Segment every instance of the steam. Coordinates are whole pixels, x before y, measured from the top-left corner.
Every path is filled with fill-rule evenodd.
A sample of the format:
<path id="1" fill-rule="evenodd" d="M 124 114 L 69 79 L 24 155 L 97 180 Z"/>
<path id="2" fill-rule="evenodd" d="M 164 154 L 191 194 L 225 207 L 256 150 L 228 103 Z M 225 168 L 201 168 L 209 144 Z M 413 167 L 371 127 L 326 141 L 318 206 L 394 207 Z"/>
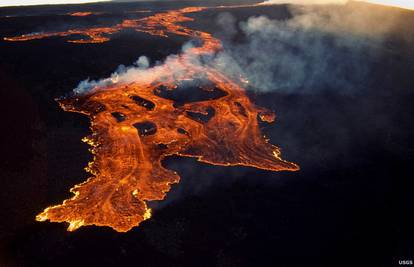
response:
<path id="1" fill-rule="evenodd" d="M 390 52 L 389 42 L 398 28 L 398 22 L 402 20 L 399 13 L 391 12 L 386 9 L 376 9 L 364 4 L 350 4 L 343 6 L 289 6 L 291 18 L 286 20 L 270 19 L 266 16 L 250 17 L 247 21 L 239 23 L 238 27 L 246 38 L 244 43 L 228 41 L 224 44 L 226 53 L 222 53 L 216 60 L 216 66 L 229 75 L 235 77 L 241 73 L 249 80 L 251 87 L 259 91 L 276 91 L 286 93 L 312 93 L 324 90 L 334 90 L 339 93 L 354 93 L 366 89 L 373 80 L 368 78 L 373 74 L 374 68 L 379 62 L 382 54 Z M 224 29 L 234 27 L 228 25 L 230 13 L 222 24 L 223 14 L 216 21 Z"/>
<path id="2" fill-rule="evenodd" d="M 158 62 L 152 67 L 150 67 L 150 59 L 145 56 L 140 56 L 136 62 L 131 66 L 127 67 L 121 64 L 114 73 L 112 73 L 110 77 L 96 81 L 87 79 L 79 83 L 77 87 L 73 90 L 75 94 L 80 95 L 93 91 L 95 89 L 104 88 L 118 83 L 122 83 L 126 84 L 134 82 L 137 83 L 149 83 L 154 80 L 154 77 L 159 77 L 166 71 L 173 73 L 177 76 L 184 73 L 185 67 L 180 62 L 177 55 L 169 55 L 163 63 Z"/>

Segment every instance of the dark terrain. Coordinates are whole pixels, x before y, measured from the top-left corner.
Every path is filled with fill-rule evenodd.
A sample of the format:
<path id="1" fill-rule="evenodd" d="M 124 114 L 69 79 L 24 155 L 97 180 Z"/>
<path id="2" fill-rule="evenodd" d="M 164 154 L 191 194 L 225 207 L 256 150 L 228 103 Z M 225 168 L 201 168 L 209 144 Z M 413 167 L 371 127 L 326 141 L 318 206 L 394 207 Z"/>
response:
<path id="1" fill-rule="evenodd" d="M 84 227 L 74 232 L 67 232 L 65 224 L 35 222 L 35 216 L 49 205 L 59 203 L 70 196 L 69 188 L 85 180 L 88 176 L 83 169 L 92 158 L 87 145 L 79 141 L 89 133 L 87 118 L 79 114 L 64 112 L 54 99 L 70 92 L 81 80 L 107 77 L 121 64 L 130 65 L 141 55 L 147 55 L 154 62 L 180 50 L 187 39 L 175 36 L 166 39 L 126 30 L 116 35 L 108 43 L 80 45 L 65 42 L 66 38 L 53 38 L 24 42 L 6 42 L 0 39 L 0 92 L 2 121 L 0 175 L 2 186 L 0 196 L 0 266 L 298 266 L 374 266 L 398 266 L 398 260 L 414 259 L 414 239 L 412 213 L 412 192 L 410 185 L 414 160 L 414 91 L 414 38 L 402 38 L 414 17 L 414 12 L 406 12 L 401 28 L 386 43 L 387 48 L 370 60 L 370 72 L 360 85 L 362 89 L 345 94 L 328 85 L 311 93 L 270 91 L 262 92 L 252 89 L 249 94 L 255 103 L 276 111 L 277 123 L 263 126 L 263 130 L 275 144 L 281 147 L 283 158 L 299 164 L 302 170 L 296 172 L 269 172 L 251 168 L 211 166 L 183 158 L 170 158 L 164 162 L 166 166 L 179 172 L 182 181 L 174 186 L 164 202 L 154 203 L 153 217 L 127 233 L 118 233 L 106 227 Z M 112 25 L 128 17 L 146 16 L 151 13 L 123 13 L 127 10 L 168 9 L 190 4 L 183 2 L 158 4 L 102 4 L 55 7 L 9 8 L 0 9 L 0 38 L 32 32 L 67 29 L 89 25 Z M 227 38 L 215 20 L 220 12 L 229 12 L 240 22 L 252 16 L 264 14 L 275 19 L 287 19 L 292 16 L 286 6 L 212 10 L 190 15 L 197 20 L 188 24 L 223 38 Z M 238 27 L 233 39 L 223 41 L 226 49 L 245 42 L 245 37 Z M 108 13 L 86 17 L 71 17 L 63 14 L 75 11 L 95 11 Z"/>

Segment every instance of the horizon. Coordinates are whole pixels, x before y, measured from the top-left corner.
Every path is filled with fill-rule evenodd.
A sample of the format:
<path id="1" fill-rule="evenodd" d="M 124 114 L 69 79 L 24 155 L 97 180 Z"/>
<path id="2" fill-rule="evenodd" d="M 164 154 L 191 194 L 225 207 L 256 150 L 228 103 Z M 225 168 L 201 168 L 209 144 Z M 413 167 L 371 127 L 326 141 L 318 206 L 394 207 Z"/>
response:
<path id="1" fill-rule="evenodd" d="M 49 5 L 54 5 L 75 4 L 84 4 L 97 3 L 108 2 L 112 2 L 112 0 L 69 0 L 71 1 L 65 0 L 25 0 L 20 2 L 22 3 L 16 3 L 16 1 L 12 0 L 5 0 L 4 2 L 0 3 L 0 7 L 7 7 L 28 6 Z"/>
<path id="2" fill-rule="evenodd" d="M 0 3 L 0 8 L 7 7 L 39 6 L 46 5 L 64 5 L 89 4 L 98 3 L 121 2 L 133 2 L 166 1 L 175 1 L 173 0 L 117 0 L 53 0 L 24 0 L 17 4 L 15 0 L 5 0 Z M 394 7 L 410 10 L 414 10 L 414 1 L 408 0 L 327 0 L 326 3 L 340 3 L 352 1 L 359 2 L 364 2 L 378 5 Z M 303 1 L 293 0 L 268 0 L 263 2 L 274 4 L 281 4 L 285 3 L 290 4 L 300 3 Z M 320 0 L 311 0 L 306 2 L 306 4 L 315 4 L 320 3 Z"/>

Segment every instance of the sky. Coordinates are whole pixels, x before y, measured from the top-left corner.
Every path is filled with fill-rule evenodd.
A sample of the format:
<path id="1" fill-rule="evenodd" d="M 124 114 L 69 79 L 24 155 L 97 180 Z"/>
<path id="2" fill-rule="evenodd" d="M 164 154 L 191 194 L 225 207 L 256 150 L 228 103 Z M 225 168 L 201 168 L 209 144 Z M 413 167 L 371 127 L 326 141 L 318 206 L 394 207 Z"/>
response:
<path id="1" fill-rule="evenodd" d="M 408 9 L 413 9 L 414 11 L 414 0 L 353 0 L 356 1 L 366 2 L 370 3 L 397 7 Z M 268 3 L 279 4 L 284 3 L 301 4 L 331 4 L 329 3 L 338 4 L 344 4 L 348 2 L 348 0 L 267 0 L 264 2 Z"/>
<path id="2" fill-rule="evenodd" d="M 414 0 L 368 0 L 367 2 L 378 4 L 393 6 L 398 7 L 409 9 L 414 9 Z"/>
<path id="3" fill-rule="evenodd" d="M 3 6 L 12 6 L 31 5 L 52 4 L 76 4 L 81 3 L 100 2 L 111 1 L 109 0 L 0 0 L 0 7 Z"/>

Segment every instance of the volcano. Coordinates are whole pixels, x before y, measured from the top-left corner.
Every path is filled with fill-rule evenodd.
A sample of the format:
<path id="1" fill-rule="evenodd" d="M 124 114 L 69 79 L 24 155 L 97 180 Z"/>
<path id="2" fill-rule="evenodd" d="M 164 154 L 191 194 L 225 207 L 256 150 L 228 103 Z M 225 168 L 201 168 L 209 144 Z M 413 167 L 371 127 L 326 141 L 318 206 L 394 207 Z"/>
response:
<path id="1" fill-rule="evenodd" d="M 383 266 L 409 260 L 412 255 L 410 220 L 392 217 L 409 208 L 407 179 L 413 154 L 411 116 L 414 112 L 411 105 L 414 64 L 413 11 L 358 2 L 338 5 L 298 5 L 236 2 L 178 2 L 109 3 L 77 5 L 0 8 L 0 66 L 6 130 L 2 139 L 6 141 L 2 171 L 5 180 L 3 217 L 11 218 L 2 223 L 0 263 L 6 266 L 88 265 L 88 259 L 103 266 L 118 266 L 140 261 L 145 266 L 323 266 L 327 265 L 342 266 Z M 60 222 L 65 224 L 41 223 L 36 221 Z M 209 258 L 200 264 L 200 256 Z"/>

